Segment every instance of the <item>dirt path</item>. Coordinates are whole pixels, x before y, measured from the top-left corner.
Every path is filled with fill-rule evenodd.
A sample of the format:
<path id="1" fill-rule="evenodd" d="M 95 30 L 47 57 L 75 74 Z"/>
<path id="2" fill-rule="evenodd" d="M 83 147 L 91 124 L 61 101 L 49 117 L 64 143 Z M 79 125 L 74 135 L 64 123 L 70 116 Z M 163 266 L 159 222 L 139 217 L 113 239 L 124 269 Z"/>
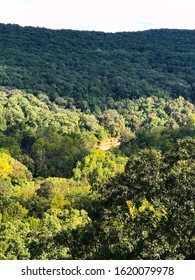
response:
<path id="1" fill-rule="evenodd" d="M 101 149 L 105 151 L 110 149 L 112 145 L 113 146 L 119 146 L 121 143 L 121 139 L 119 138 L 110 138 L 99 142 L 97 145 L 97 149 Z"/>

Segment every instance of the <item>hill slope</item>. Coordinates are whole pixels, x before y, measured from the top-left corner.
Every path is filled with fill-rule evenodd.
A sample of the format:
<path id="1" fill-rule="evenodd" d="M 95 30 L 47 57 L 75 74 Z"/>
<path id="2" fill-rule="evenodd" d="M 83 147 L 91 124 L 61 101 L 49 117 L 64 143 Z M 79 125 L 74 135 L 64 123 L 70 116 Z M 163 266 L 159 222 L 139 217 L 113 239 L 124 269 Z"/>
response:
<path id="1" fill-rule="evenodd" d="M 194 247 L 195 127 L 195 105 L 189 101 L 194 101 L 195 75 L 195 31 L 179 30 L 153 30 L 144 32 L 107 34 L 95 32 L 83 32 L 66 30 L 56 31 L 29 27 L 23 28 L 16 25 L 0 25 L 0 260 L 32 260 L 101 259 L 142 260 L 193 259 Z M 174 274 L 171 266 L 168 271 L 169 275 Z M 110 147 L 111 144 L 120 144 L 120 147 Z"/>
<path id="2" fill-rule="evenodd" d="M 174 98 L 181 95 L 194 101 L 195 87 L 195 31 L 183 30 L 152 30 L 140 32 L 111 33 L 62 30 L 52 30 L 29 27 L 23 28 L 17 25 L 8 25 L 0 24 L 0 85 L 20 89 L 24 89 L 36 94 L 40 92 L 46 92 L 51 99 L 70 106 L 74 103 L 85 111 L 88 107 L 93 110 L 99 107 L 104 110 L 108 105 L 110 98 L 117 100 L 128 98 L 144 97 L 153 95 Z"/>

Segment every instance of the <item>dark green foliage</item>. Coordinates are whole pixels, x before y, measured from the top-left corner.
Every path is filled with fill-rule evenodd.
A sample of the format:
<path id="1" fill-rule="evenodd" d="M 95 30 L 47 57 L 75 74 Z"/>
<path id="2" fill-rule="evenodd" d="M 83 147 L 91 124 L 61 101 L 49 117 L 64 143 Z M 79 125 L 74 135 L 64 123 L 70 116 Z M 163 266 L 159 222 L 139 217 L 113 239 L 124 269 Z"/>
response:
<path id="1" fill-rule="evenodd" d="M 16 25 L 6 25 L 0 24 L 0 85 L 28 90 L 36 94 L 40 92 L 46 92 L 50 98 L 63 106 L 71 107 L 73 102 L 83 110 L 90 109 L 95 110 L 99 107 L 103 110 L 107 108 L 111 99 L 118 100 L 126 98 L 135 98 L 155 95 L 161 97 L 176 97 L 180 95 L 194 100 L 195 49 L 195 31 L 183 30 L 152 30 L 141 32 L 107 34 L 102 32 L 85 32 L 66 30 L 53 31 L 45 29 L 29 27 L 22 28 Z"/>
<path id="2" fill-rule="evenodd" d="M 195 156 L 195 109 L 194 105 L 195 81 L 195 32 L 186 30 L 153 30 L 142 32 L 108 34 L 99 32 L 84 32 L 65 30 L 54 31 L 45 29 L 0 24 L 0 259 L 119 259 L 191 259 L 195 256 L 194 246 Z M 119 147 L 110 146 L 116 142 Z"/>
<path id="3" fill-rule="evenodd" d="M 101 233 L 96 232 L 96 239 L 101 239 L 101 244 L 97 253 L 98 258 L 143 259 L 192 259 L 194 252 L 194 201 L 195 197 L 194 186 L 194 160 L 176 160 L 173 166 L 166 163 L 166 159 L 156 150 L 148 149 L 139 152 L 139 153 L 130 157 L 124 173 L 107 185 L 102 191 L 104 210 L 98 224 Z"/>

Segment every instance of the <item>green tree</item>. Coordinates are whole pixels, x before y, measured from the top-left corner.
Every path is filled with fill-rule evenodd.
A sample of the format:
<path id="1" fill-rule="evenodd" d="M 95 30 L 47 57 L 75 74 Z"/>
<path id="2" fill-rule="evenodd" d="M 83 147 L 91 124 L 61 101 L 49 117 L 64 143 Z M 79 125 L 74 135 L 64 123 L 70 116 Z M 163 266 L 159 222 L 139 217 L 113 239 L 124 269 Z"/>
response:
<path id="1" fill-rule="evenodd" d="M 30 253 L 28 249 L 28 241 L 29 243 L 28 235 L 30 231 L 30 229 L 28 223 L 24 223 L 18 220 L 17 221 L 4 223 L 0 222 L 0 259 L 3 260 L 25 260 L 30 258 Z"/>
<path id="2" fill-rule="evenodd" d="M 92 153 L 84 158 L 83 161 L 77 163 L 77 165 L 75 169 L 74 170 L 74 178 L 78 180 L 84 180 L 88 181 L 90 185 L 95 186 L 100 186 L 104 184 L 110 180 L 111 178 L 124 171 L 124 167 L 126 163 L 126 158 L 120 157 L 116 157 L 115 159 L 111 152 L 107 153 L 101 149 L 97 149 L 99 150 L 96 150 Z"/>

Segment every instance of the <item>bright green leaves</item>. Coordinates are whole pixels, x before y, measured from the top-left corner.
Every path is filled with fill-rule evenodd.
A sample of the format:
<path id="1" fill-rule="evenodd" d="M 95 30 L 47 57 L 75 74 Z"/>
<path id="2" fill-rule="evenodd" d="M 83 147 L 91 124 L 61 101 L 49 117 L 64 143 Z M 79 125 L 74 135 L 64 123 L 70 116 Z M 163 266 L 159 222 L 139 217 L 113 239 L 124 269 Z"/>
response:
<path id="1" fill-rule="evenodd" d="M 100 186 L 108 182 L 112 178 L 118 174 L 122 173 L 124 171 L 124 167 L 127 159 L 123 157 L 114 157 L 111 152 L 107 153 L 101 149 L 97 150 L 96 150 L 92 153 L 84 158 L 82 162 L 78 162 L 77 166 L 74 170 L 74 178 L 78 180 L 82 180 L 87 181 L 93 186 Z"/>
<path id="2" fill-rule="evenodd" d="M 18 161 L 11 157 L 9 154 L 1 152 L 0 155 L 0 194 L 3 196 L 7 197 L 16 196 L 20 196 L 20 192 L 26 193 L 28 193 L 23 190 L 27 187 L 28 185 L 33 192 L 34 184 L 29 182 L 32 180 L 32 176 L 30 172 L 26 167 Z"/>
<path id="3" fill-rule="evenodd" d="M 140 200 L 140 206 L 136 208 L 136 204 L 131 201 L 126 201 L 130 215 L 131 215 L 132 219 L 134 219 L 141 216 L 142 215 L 149 215 L 151 214 L 152 225 L 156 228 L 159 221 L 160 222 L 164 217 L 167 221 L 168 217 L 167 209 L 163 206 L 158 204 L 159 205 L 155 205 L 151 203 L 145 198 L 144 198 Z"/>
<path id="4" fill-rule="evenodd" d="M 48 128 L 43 128 L 38 131 L 39 137 L 31 147 L 30 152 L 31 156 L 35 163 L 35 176 L 50 177 L 48 176 L 57 177 L 71 177 L 72 170 L 75 166 L 77 161 L 80 160 L 90 152 L 96 144 L 96 140 L 90 135 L 85 136 L 79 133 L 80 134 L 62 135 L 57 129 L 53 127 L 46 127 Z"/>
<path id="5" fill-rule="evenodd" d="M 13 222 L 1 223 L 0 221 L 0 259 L 5 260 L 23 260 L 28 259 L 30 258 L 30 254 L 28 248 L 28 235 L 30 231 L 29 225 L 26 223 L 19 221 L 21 220 L 17 220 Z"/>
<path id="6" fill-rule="evenodd" d="M 5 131 L 7 127 L 6 124 L 6 119 L 4 115 L 5 114 L 3 108 L 3 97 L 4 96 L 0 97 L 0 131 Z M 0 91 L 0 95 L 3 95 L 2 91 L 1 93 Z"/>
<path id="7" fill-rule="evenodd" d="M 11 163 L 12 158 L 11 157 L 9 154 L 4 153 L 0 153 L 0 178 L 8 178 L 13 172 L 13 165 Z"/>
<path id="8" fill-rule="evenodd" d="M 13 185 L 24 185 L 29 181 L 32 179 L 30 172 L 27 170 L 26 166 L 25 166 L 18 161 L 13 158 L 8 154 L 6 153 L 0 153 L 0 178 L 6 179 L 10 178 Z"/>
<path id="9" fill-rule="evenodd" d="M 31 252 L 31 258 L 36 259 L 71 259 L 71 250 L 73 250 L 72 245 L 74 241 L 72 237 L 72 232 L 81 230 L 91 222 L 85 210 L 68 209 L 64 210 L 60 209 L 51 209 L 43 214 L 43 216 L 39 223 L 32 228 L 33 231 L 34 233 L 32 236 L 29 247 Z M 33 230 L 34 229 L 36 226 L 36 231 Z"/>

